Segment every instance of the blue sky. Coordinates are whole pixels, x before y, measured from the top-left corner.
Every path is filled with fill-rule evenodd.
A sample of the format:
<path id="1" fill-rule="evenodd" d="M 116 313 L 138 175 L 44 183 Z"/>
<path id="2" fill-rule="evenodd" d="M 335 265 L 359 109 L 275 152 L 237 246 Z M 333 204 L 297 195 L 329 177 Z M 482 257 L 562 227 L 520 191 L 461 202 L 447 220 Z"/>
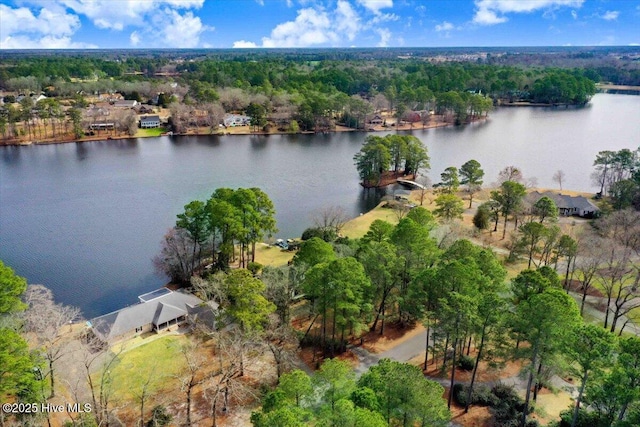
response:
<path id="1" fill-rule="evenodd" d="M 497 46 L 640 45 L 640 0 L 300 0 L 0 0 L 0 48 L 9 49 L 39 48 L 227 48 L 258 47 L 394 47 Z"/>

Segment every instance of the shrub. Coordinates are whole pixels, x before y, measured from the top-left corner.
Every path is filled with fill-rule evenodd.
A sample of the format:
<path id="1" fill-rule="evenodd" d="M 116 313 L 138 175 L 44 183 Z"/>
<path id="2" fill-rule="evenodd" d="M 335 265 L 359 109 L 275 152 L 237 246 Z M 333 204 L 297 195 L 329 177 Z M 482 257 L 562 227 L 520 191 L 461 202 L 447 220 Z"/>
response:
<path id="1" fill-rule="evenodd" d="M 455 383 L 453 387 L 453 396 L 455 401 L 460 405 L 465 406 L 466 404 L 467 386 L 466 386 L 461 383 Z"/>
<path id="2" fill-rule="evenodd" d="M 247 265 L 247 269 L 255 276 L 263 267 L 263 265 L 259 263 L 255 262 L 249 262 Z"/>
<path id="3" fill-rule="evenodd" d="M 458 363 L 458 367 L 466 371 L 472 371 L 475 365 L 475 359 L 469 356 L 463 355 L 459 358 Z"/>
<path id="4" fill-rule="evenodd" d="M 487 386 L 479 385 L 475 385 L 471 397 L 470 405 L 491 406 L 496 406 L 500 401 L 495 397 Z M 465 406 L 466 402 L 469 386 L 465 384 L 457 383 L 453 387 L 454 394 L 454 398 L 458 404 Z"/>
<path id="5" fill-rule="evenodd" d="M 330 228 L 316 227 L 310 227 L 305 230 L 302 234 L 301 239 L 304 241 L 308 240 L 314 237 L 317 237 L 327 242 L 333 242 L 337 237 L 336 231 Z"/>
<path id="6" fill-rule="evenodd" d="M 166 426 L 170 424 L 172 420 L 172 416 L 166 412 L 166 408 L 162 405 L 158 405 L 153 408 L 151 414 L 151 419 L 146 423 L 146 427 L 159 427 Z"/>

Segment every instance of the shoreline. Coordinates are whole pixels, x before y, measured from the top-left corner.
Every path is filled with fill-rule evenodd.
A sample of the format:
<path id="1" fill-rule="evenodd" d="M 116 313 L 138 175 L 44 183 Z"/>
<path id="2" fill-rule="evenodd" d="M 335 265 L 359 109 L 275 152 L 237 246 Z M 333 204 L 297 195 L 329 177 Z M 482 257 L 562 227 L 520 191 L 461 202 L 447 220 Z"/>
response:
<path id="1" fill-rule="evenodd" d="M 400 126 L 390 126 L 386 127 L 378 126 L 373 126 L 368 129 L 355 129 L 337 125 L 334 130 L 322 132 L 308 131 L 301 131 L 296 133 L 280 132 L 281 131 L 269 132 L 259 131 L 255 132 L 250 130 L 251 126 L 246 126 L 231 128 L 233 132 L 226 130 L 213 133 L 209 131 L 203 132 L 198 131 L 183 133 L 172 133 L 168 135 L 165 133 L 158 135 L 148 135 L 132 136 L 128 135 L 106 136 L 92 136 L 80 138 L 64 138 L 53 140 L 16 141 L 0 142 L 0 146 L 17 146 L 50 145 L 72 143 L 97 142 L 116 140 L 130 140 L 152 138 L 157 138 L 163 136 L 233 136 L 237 135 L 244 136 L 298 135 L 329 134 L 347 132 L 375 133 L 384 132 L 404 132 L 408 131 L 434 129 L 438 128 L 456 126 L 454 122 L 439 120 L 442 116 L 433 116 L 437 119 L 424 125 L 404 124 Z M 458 127 L 480 122 L 485 122 L 489 120 L 488 116 L 473 119 Z"/>

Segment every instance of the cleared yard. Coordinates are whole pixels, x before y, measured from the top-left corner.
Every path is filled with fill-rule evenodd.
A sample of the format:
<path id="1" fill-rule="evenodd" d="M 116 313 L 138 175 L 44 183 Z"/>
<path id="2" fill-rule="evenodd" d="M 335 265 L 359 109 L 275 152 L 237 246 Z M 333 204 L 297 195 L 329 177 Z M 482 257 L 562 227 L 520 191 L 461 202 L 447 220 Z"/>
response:
<path id="1" fill-rule="evenodd" d="M 266 266 L 280 266 L 287 265 L 289 261 L 293 258 L 295 252 L 283 250 L 281 248 L 264 244 L 258 244 L 256 247 L 255 261 Z"/>
<path id="2" fill-rule="evenodd" d="M 174 391 L 179 390 L 176 377 L 184 367 L 185 363 L 180 350 L 181 345 L 187 343 L 188 339 L 182 335 L 169 335 L 152 340 L 147 343 L 125 350 L 119 355 L 115 365 L 111 369 L 113 395 L 124 401 L 131 401 L 135 399 L 135 395 L 140 393 L 144 384 L 151 378 L 149 385 L 150 395 L 162 396 L 161 391 Z"/>
<path id="3" fill-rule="evenodd" d="M 342 229 L 341 234 L 350 238 L 359 238 L 365 235 L 368 230 L 371 223 L 377 219 L 383 220 L 394 224 L 398 224 L 398 219 L 393 209 L 382 207 L 383 204 L 379 204 L 378 206 L 369 212 L 353 219 L 347 222 Z"/>
<path id="4" fill-rule="evenodd" d="M 153 137 L 160 136 L 164 131 L 165 133 L 165 129 L 161 128 L 150 128 L 148 129 L 138 129 L 138 130 L 135 136 L 138 137 Z"/>

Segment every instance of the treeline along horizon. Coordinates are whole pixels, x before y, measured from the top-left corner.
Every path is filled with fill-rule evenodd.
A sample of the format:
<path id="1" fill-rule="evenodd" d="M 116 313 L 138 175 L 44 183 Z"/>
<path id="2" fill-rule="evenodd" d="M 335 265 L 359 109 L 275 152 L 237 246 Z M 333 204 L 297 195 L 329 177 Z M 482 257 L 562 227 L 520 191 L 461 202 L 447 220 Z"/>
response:
<path id="1" fill-rule="evenodd" d="M 114 86 L 114 81 L 173 81 L 190 87 L 189 95 L 198 102 L 216 101 L 216 88 L 234 87 L 258 93 L 282 92 L 304 97 L 310 92 L 329 94 L 364 95 L 384 93 L 392 104 L 396 100 L 407 105 L 426 95 L 455 91 L 470 91 L 482 93 L 495 98 L 525 99 L 537 102 L 584 103 L 585 96 L 574 92 L 593 91 L 592 83 L 604 81 L 620 84 L 640 84 L 640 63 L 630 53 L 615 62 L 599 50 L 558 53 L 530 52 L 485 53 L 468 51 L 434 51 L 429 58 L 447 59 L 443 62 L 433 62 L 408 50 L 408 55 L 402 55 L 400 50 L 336 50 L 284 50 L 247 52 L 227 51 L 160 51 L 146 55 L 125 51 L 110 51 L 99 57 L 87 52 L 57 56 L 23 53 L 3 54 L 0 70 L 0 87 L 8 91 L 26 87 L 35 92 L 43 90 L 56 97 L 56 86 L 64 82 L 78 85 L 79 90 L 107 91 Z M 549 84 L 535 85 L 543 79 L 557 81 L 568 90 L 560 99 L 544 90 Z M 23 78 L 33 79 L 29 86 L 17 84 Z M 423 55 L 430 51 L 417 51 Z"/>

